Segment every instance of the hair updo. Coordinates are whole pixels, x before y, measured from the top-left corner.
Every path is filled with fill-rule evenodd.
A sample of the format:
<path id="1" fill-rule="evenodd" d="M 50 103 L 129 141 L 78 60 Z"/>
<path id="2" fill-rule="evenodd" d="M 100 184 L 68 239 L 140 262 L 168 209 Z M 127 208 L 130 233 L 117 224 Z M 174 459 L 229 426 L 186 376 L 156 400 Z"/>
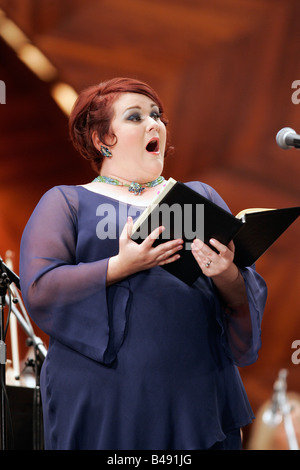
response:
<path id="1" fill-rule="evenodd" d="M 113 103 L 121 93 L 138 93 L 146 96 L 158 105 L 161 115 L 161 120 L 166 126 L 168 122 L 164 115 L 163 106 L 160 99 L 155 91 L 146 83 L 130 78 L 115 78 L 87 88 L 80 93 L 74 105 L 69 118 L 69 131 L 71 140 L 75 148 L 85 159 L 89 160 L 94 168 L 99 171 L 104 157 L 94 145 L 92 135 L 95 130 L 98 134 L 99 140 L 106 145 L 104 137 L 108 135 L 117 138 L 111 131 L 110 126 L 113 116 Z M 166 155 L 171 146 L 167 144 L 166 151 Z"/>

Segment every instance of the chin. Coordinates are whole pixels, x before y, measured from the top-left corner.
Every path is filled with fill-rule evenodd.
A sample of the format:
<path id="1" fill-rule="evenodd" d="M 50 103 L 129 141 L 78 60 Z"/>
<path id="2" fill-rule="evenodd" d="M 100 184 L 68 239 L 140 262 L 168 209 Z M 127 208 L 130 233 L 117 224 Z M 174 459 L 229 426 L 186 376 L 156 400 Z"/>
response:
<path id="1" fill-rule="evenodd" d="M 152 181 L 162 174 L 163 169 L 164 165 L 161 156 L 153 156 L 151 155 L 149 159 L 149 155 L 145 161 L 144 159 L 142 166 L 140 166 L 140 175 L 143 179 L 144 181 L 143 182 L 147 181 Z"/>
<path id="2" fill-rule="evenodd" d="M 149 166 L 149 172 L 151 169 L 154 173 L 161 172 L 162 172 L 164 165 L 163 158 L 162 160 L 161 156 L 154 156 L 156 155 L 152 156 Z"/>

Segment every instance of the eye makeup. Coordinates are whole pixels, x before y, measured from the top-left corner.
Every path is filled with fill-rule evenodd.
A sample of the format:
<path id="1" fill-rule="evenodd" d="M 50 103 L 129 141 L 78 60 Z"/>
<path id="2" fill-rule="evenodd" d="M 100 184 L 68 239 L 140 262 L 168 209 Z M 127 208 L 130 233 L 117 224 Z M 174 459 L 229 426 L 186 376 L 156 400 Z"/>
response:
<path id="1" fill-rule="evenodd" d="M 142 112 L 142 108 L 139 106 L 135 106 L 133 107 L 127 108 L 125 112 L 124 113 L 124 117 L 125 119 L 130 121 L 137 122 L 141 121 L 147 114 L 147 113 L 143 114 Z M 156 120 L 160 119 L 161 114 L 159 109 L 157 105 L 155 104 L 154 104 L 150 107 L 152 108 L 150 111 L 149 116 Z"/>

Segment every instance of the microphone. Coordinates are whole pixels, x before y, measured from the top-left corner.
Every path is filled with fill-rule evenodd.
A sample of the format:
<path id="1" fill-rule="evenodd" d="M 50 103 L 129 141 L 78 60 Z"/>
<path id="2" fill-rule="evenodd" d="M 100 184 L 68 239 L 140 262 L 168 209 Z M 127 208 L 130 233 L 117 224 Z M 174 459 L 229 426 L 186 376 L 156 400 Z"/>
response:
<path id="1" fill-rule="evenodd" d="M 276 141 L 279 147 L 285 150 L 290 149 L 294 147 L 295 148 L 300 149 L 300 135 L 296 134 L 295 130 L 291 128 L 287 127 L 285 127 L 278 132 L 276 136 Z"/>

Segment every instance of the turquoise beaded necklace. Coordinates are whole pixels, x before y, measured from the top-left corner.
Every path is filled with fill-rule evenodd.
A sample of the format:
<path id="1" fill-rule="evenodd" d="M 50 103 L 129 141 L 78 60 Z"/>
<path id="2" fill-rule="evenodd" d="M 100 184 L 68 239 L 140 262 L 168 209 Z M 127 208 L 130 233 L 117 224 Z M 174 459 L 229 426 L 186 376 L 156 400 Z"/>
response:
<path id="1" fill-rule="evenodd" d="M 140 183 L 133 182 L 129 184 L 123 183 L 119 181 L 116 179 L 100 175 L 93 180 L 93 182 L 102 182 L 114 185 L 128 187 L 128 191 L 133 193 L 135 195 L 141 195 L 143 191 L 144 191 L 146 187 L 152 187 L 156 186 L 164 181 L 164 177 L 160 176 L 153 181 L 145 183 L 140 184 Z"/>

